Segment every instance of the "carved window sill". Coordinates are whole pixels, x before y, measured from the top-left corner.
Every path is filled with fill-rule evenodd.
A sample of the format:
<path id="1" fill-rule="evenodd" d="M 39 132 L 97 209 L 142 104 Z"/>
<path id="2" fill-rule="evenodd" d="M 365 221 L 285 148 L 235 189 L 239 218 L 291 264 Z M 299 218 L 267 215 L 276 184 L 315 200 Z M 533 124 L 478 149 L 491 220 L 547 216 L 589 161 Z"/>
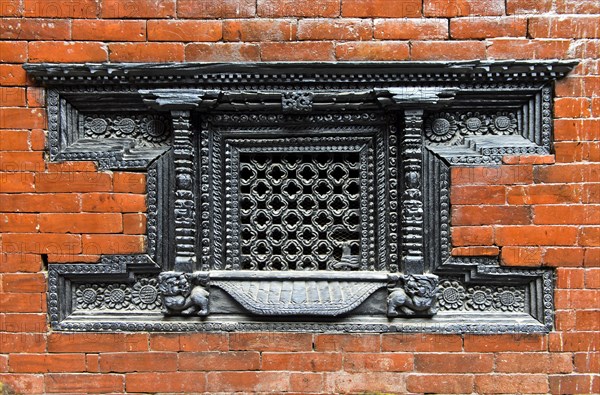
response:
<path id="1" fill-rule="evenodd" d="M 463 332 L 541 332 L 553 329 L 553 282 L 551 269 L 503 268 L 491 257 L 450 257 L 449 170 L 452 165 L 497 165 L 505 154 L 550 154 L 552 130 L 552 81 L 566 74 L 575 64 L 564 62 L 508 62 L 435 63 L 195 64 L 25 65 L 31 77 L 47 88 L 50 160 L 95 160 L 101 169 L 148 171 L 148 252 L 141 255 L 103 256 L 99 264 L 56 264 L 49 266 L 49 312 L 53 330 L 147 330 L 170 331 L 237 330 Z"/>

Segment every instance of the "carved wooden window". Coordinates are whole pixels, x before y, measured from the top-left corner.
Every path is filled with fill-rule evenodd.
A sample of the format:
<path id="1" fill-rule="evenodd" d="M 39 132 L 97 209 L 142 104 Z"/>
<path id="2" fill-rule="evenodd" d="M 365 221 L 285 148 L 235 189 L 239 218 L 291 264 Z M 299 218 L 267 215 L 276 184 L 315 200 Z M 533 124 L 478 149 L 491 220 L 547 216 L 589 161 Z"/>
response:
<path id="1" fill-rule="evenodd" d="M 505 154 L 546 154 L 551 152 L 552 106 L 552 81 L 565 75 L 574 64 L 561 62 L 468 62 L 460 63 L 304 64 L 26 65 L 27 72 L 48 89 L 49 147 L 51 160 L 95 160 L 101 169 L 147 170 L 148 231 L 146 255 L 103 256 L 99 264 L 57 264 L 49 266 L 49 313 L 54 330 L 257 330 L 493 332 L 532 332 L 552 329 L 552 270 L 504 268 L 492 257 L 450 257 L 449 170 L 452 165 L 497 165 Z"/>

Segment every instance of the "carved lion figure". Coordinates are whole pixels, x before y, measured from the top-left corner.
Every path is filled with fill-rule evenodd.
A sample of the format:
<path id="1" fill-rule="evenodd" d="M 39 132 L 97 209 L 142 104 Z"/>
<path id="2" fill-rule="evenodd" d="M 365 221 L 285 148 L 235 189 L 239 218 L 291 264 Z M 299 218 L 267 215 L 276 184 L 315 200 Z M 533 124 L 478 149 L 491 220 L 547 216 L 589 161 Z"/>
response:
<path id="1" fill-rule="evenodd" d="M 164 306 L 163 313 L 168 314 L 194 315 L 203 316 L 208 314 L 208 309 L 209 293 L 203 285 L 197 285 L 193 286 L 194 275 L 191 273 L 169 272 L 164 272 L 159 274 L 159 288 L 163 296 Z"/>
<path id="2" fill-rule="evenodd" d="M 388 297 L 388 316 L 393 317 L 400 315 L 413 316 L 417 315 L 424 316 L 434 315 L 437 311 L 436 303 L 437 299 L 436 292 L 438 280 L 437 276 L 425 274 L 423 275 L 408 275 L 402 276 L 403 287 L 393 288 Z"/>

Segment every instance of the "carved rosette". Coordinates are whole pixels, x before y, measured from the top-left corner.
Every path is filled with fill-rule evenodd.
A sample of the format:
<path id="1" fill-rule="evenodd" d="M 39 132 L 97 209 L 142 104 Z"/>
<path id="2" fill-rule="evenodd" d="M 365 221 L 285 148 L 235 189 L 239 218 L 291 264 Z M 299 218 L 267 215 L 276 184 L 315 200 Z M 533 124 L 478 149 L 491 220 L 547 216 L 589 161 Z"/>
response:
<path id="1" fill-rule="evenodd" d="M 306 92 L 299 91 L 295 92 L 284 92 L 282 95 L 282 110 L 285 114 L 286 112 L 295 113 L 309 112 L 312 110 L 313 102 L 313 96 L 314 96 L 312 92 Z"/>

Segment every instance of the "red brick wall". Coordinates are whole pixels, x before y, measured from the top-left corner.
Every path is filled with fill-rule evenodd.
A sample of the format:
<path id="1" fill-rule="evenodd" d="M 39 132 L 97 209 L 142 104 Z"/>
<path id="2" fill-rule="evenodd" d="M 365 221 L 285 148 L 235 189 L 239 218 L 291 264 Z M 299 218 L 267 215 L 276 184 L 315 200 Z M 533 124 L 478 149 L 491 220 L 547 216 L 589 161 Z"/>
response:
<path id="1" fill-rule="evenodd" d="M 600 3 L 596 0 L 60 0 L 0 0 L 0 221 L 0 381 L 18 392 L 210 392 L 223 391 L 358 392 L 364 391 L 405 392 L 600 393 L 600 309 Z M 378 335 L 248 334 L 61 334 L 48 331 L 46 311 L 46 263 L 77 261 L 95 262 L 100 254 L 141 252 L 144 247 L 144 175 L 97 171 L 93 163 L 47 163 L 44 151 L 46 120 L 42 90 L 31 85 L 20 65 L 24 62 L 59 62 L 347 60 L 438 60 L 475 59 L 577 59 L 581 62 L 570 76 L 556 84 L 555 155 L 541 158 L 507 158 L 504 166 L 492 169 L 456 168 L 452 172 L 453 234 L 456 255 L 480 254 L 499 255 L 503 265 L 556 267 L 556 330 L 548 335 Z"/>

